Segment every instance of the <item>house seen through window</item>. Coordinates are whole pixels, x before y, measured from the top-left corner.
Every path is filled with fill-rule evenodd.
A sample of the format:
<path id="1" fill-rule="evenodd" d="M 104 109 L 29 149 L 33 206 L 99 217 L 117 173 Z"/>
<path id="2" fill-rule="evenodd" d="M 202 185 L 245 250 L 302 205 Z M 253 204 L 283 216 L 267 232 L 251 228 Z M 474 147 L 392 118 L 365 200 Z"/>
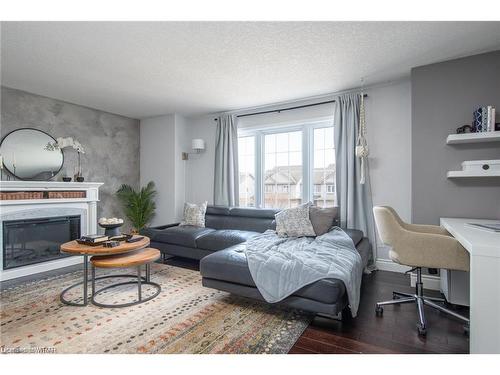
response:
<path id="1" fill-rule="evenodd" d="M 335 185 L 335 166 L 334 129 L 330 121 L 286 128 L 245 131 L 241 131 L 239 138 L 239 184 L 240 206 L 251 207 L 280 208 L 294 207 L 304 202 L 312 201 L 317 205 L 323 207 L 335 205 L 336 200 Z"/>

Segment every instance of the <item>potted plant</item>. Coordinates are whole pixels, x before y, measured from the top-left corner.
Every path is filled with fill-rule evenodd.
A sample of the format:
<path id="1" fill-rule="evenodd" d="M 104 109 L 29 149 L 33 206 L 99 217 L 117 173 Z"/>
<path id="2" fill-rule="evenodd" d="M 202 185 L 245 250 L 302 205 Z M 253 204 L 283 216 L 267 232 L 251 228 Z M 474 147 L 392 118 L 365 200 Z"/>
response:
<path id="1" fill-rule="evenodd" d="M 132 232 L 139 233 L 151 220 L 155 214 L 156 205 L 154 199 L 156 193 L 154 182 L 150 181 L 147 185 L 138 191 L 137 191 L 127 184 L 122 184 L 116 193 L 118 198 L 122 204 L 124 209 L 124 213 L 133 225 Z"/>
<path id="2" fill-rule="evenodd" d="M 48 143 L 45 147 L 46 150 L 52 151 L 58 149 L 62 150 L 69 147 L 73 148 L 77 153 L 78 157 L 78 161 L 77 170 L 74 176 L 75 181 L 82 182 L 85 180 L 82 174 L 81 161 L 81 155 L 85 153 L 84 149 L 80 142 L 76 140 L 71 137 L 58 137 L 55 143 Z M 64 177 L 63 180 L 69 182 L 71 178 Z"/>

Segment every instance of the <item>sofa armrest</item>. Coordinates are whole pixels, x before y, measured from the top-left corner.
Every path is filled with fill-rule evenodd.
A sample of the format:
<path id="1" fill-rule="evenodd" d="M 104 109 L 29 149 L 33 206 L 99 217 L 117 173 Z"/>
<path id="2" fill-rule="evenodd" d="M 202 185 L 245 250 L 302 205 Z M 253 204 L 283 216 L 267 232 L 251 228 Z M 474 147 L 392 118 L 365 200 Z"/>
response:
<path id="1" fill-rule="evenodd" d="M 181 223 L 179 222 L 175 223 L 173 223 L 159 226 L 153 227 L 149 227 L 146 229 L 154 229 L 159 230 L 166 229 L 172 227 L 178 226 Z"/>
<path id="2" fill-rule="evenodd" d="M 165 229 L 178 226 L 181 223 L 174 223 L 170 224 L 153 227 L 147 227 L 140 230 L 140 234 L 152 238 L 155 232 L 159 232 Z"/>

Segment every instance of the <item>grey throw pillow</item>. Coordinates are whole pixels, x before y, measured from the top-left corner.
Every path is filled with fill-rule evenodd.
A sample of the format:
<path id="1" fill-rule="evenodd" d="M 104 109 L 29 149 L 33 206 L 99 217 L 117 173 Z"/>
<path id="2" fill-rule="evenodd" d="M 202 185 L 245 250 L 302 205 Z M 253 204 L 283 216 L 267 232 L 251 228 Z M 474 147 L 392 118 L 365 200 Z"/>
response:
<path id="1" fill-rule="evenodd" d="M 312 203 L 307 203 L 294 208 L 285 209 L 277 214 L 275 215 L 276 221 L 276 231 L 279 236 L 297 237 L 312 236 L 312 237 L 316 235 L 309 217 L 309 208 Z"/>
<path id="2" fill-rule="evenodd" d="M 185 202 L 184 206 L 184 216 L 183 221 L 178 225 L 183 226 L 188 226 L 186 225 L 201 227 L 205 227 L 205 215 L 207 207 L 207 201 L 199 205 Z"/>
<path id="3" fill-rule="evenodd" d="M 337 225 L 338 211 L 338 207 L 329 207 L 323 208 L 316 206 L 309 206 L 309 216 L 316 235 L 319 236 L 324 234 L 328 232 L 332 226 Z"/>

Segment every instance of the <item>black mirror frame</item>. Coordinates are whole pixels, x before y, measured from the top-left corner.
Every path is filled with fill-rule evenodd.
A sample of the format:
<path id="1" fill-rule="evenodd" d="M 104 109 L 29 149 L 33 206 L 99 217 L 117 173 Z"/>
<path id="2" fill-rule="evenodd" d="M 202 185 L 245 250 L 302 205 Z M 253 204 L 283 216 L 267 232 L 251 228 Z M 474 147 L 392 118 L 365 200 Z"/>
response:
<path id="1" fill-rule="evenodd" d="M 64 153 L 61 149 L 60 151 L 62 156 L 62 162 L 60 167 L 58 170 L 50 179 L 46 180 L 37 180 L 22 178 L 16 175 L 10 170 L 8 169 L 6 165 L 2 162 L 3 166 L 8 172 L 10 174 L 19 180 L 24 181 L 50 181 L 56 177 L 60 172 L 63 168 L 65 159 Z M 40 132 L 44 134 L 53 139 L 56 144 L 57 140 L 52 136 L 48 133 L 42 130 L 34 128 L 28 127 L 24 127 L 22 128 L 15 129 L 6 134 L 2 139 L 0 143 L 0 149 L 1 151 L 1 146 L 6 138 L 11 134 L 18 131 L 25 130 L 32 130 Z"/>

